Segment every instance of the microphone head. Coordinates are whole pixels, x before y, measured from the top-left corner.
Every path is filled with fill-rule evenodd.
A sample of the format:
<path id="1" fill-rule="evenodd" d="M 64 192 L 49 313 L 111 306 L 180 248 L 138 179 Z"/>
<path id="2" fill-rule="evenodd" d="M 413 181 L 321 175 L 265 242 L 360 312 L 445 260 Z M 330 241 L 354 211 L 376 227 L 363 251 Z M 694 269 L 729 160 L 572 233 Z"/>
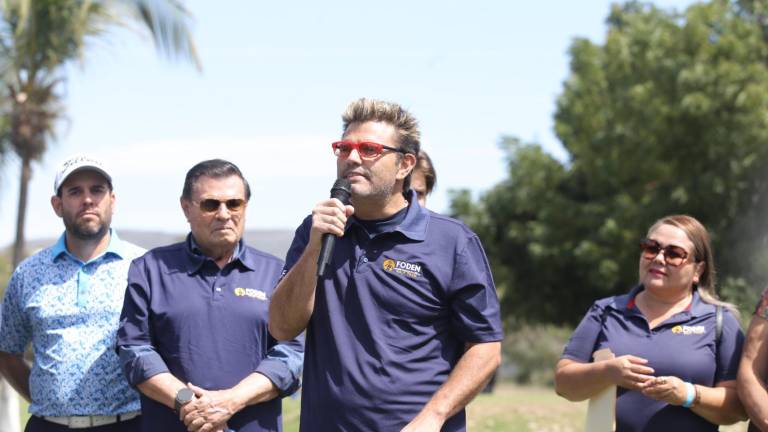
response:
<path id="1" fill-rule="evenodd" d="M 338 178 L 331 189 L 331 198 L 335 198 L 341 201 L 345 205 L 350 204 L 351 192 L 351 185 L 348 180 L 343 178 Z"/>

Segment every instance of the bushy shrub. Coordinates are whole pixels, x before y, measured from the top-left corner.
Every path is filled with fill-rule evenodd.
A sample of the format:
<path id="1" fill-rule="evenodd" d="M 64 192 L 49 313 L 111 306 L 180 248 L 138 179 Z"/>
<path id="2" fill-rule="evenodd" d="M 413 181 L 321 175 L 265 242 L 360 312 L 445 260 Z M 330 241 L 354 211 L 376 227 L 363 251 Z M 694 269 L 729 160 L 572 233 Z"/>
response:
<path id="1" fill-rule="evenodd" d="M 510 372 L 515 383 L 554 386 L 554 368 L 573 329 L 569 327 L 564 327 L 546 324 L 538 325 L 523 325 L 507 334 L 503 346 L 504 354 L 507 365 L 504 370 Z"/>

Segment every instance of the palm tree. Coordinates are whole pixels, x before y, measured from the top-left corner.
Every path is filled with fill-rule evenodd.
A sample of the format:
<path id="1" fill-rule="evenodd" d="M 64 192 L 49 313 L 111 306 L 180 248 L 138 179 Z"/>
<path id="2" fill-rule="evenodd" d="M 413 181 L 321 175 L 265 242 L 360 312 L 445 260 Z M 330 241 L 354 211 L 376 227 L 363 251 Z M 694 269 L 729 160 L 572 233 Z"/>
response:
<path id="1" fill-rule="evenodd" d="M 61 94 L 65 85 L 65 65 L 83 57 L 85 43 L 91 38 L 102 36 L 109 28 L 137 22 L 149 30 L 158 49 L 170 57 L 178 56 L 192 61 L 199 68 L 199 62 L 187 23 L 189 15 L 179 0 L 0 0 L 2 15 L 0 19 L 0 92 L 0 157 L 8 147 L 15 152 L 21 162 L 17 225 L 11 265 L 16 266 L 23 257 L 24 235 L 28 187 L 32 172 L 32 162 L 41 160 L 54 133 L 56 121 L 63 117 L 64 112 Z M 0 431 L 18 431 L 18 401 L 9 385 L 0 376 L 0 424 Z"/>
<path id="2" fill-rule="evenodd" d="M 6 106 L 0 108 L 10 127 L 3 139 L 21 160 L 17 224 L 11 264 L 17 265 L 23 257 L 25 219 L 28 187 L 32 172 L 32 162 L 40 160 L 46 151 L 48 143 L 54 136 L 56 122 L 63 117 L 64 110 L 61 94 L 65 85 L 65 65 L 83 57 L 85 44 L 89 39 L 104 35 L 107 30 L 115 26 L 126 26 L 137 21 L 150 32 L 158 49 L 169 57 L 180 57 L 190 60 L 199 68 L 199 62 L 187 23 L 189 15 L 179 0 L 2 0 L 2 16 L 0 23 L 0 82 L 6 86 Z"/>

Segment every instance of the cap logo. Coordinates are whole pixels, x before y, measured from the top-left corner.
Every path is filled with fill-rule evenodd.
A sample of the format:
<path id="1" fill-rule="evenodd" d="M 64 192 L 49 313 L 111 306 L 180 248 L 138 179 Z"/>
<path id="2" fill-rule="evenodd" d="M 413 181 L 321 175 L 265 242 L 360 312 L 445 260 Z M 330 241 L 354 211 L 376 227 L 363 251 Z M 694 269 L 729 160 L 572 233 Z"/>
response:
<path id="1" fill-rule="evenodd" d="M 68 160 L 63 164 L 61 171 L 63 171 L 74 165 L 79 164 L 83 162 L 86 162 L 93 165 L 101 166 L 101 163 L 88 157 L 84 156 L 78 156 L 80 157 L 75 157 Z"/>

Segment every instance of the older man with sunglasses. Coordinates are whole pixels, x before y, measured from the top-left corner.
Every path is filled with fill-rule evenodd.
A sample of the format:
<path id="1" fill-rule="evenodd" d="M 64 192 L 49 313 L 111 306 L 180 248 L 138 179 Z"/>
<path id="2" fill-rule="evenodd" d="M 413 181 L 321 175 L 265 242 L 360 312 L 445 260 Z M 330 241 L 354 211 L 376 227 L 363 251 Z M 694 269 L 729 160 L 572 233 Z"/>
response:
<path id="1" fill-rule="evenodd" d="M 465 431 L 464 406 L 480 391 L 499 364 L 502 334 L 498 300 L 488 264 L 477 236 L 462 223 L 422 208 L 408 185 L 420 148 L 417 120 L 395 103 L 363 99 L 351 103 L 344 116 L 343 140 L 333 144 L 338 175 L 351 183 L 351 205 L 346 206 L 338 199 L 322 200 L 298 229 L 286 261 L 286 275 L 276 289 L 270 308 L 270 330 L 279 340 L 288 340 L 307 328 L 307 354 L 302 395 L 301 431 Z M 317 265 L 323 234 L 338 236 L 327 273 L 317 278 Z"/>
<path id="2" fill-rule="evenodd" d="M 232 163 L 218 159 L 200 162 L 187 173 L 180 204 L 192 230 L 184 242 L 152 250 L 132 264 L 128 277 L 128 285 L 118 335 L 118 349 L 127 380 L 142 393 L 143 431 L 227 431 L 248 432 L 281 430 L 281 397 L 298 389 L 303 357 L 303 345 L 295 339 L 279 344 L 269 334 L 267 328 L 268 305 L 272 290 L 281 275 L 282 260 L 245 245 L 242 238 L 250 189 L 239 169 Z"/>

